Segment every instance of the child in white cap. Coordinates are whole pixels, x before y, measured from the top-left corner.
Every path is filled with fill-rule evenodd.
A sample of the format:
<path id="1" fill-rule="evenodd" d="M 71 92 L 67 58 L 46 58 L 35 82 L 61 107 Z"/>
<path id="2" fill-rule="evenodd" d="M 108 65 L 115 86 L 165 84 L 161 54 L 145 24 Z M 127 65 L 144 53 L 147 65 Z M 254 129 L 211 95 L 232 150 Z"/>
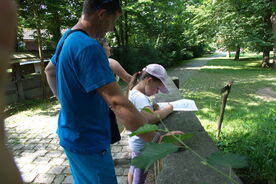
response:
<path id="1" fill-rule="evenodd" d="M 148 121 L 148 123 L 158 123 L 159 121 L 156 115 L 142 110 L 144 108 L 146 108 L 158 115 L 162 119 L 168 116 L 173 110 L 173 106 L 169 104 L 163 109 L 161 110 L 158 108 L 154 108 L 150 101 L 149 97 L 154 95 L 159 92 L 167 94 L 169 91 L 165 83 L 167 77 L 167 73 L 163 66 L 156 64 L 149 64 L 140 72 L 136 72 L 133 77 L 129 84 L 129 88 L 128 97 L 130 101 L 134 104 L 137 109 Z M 147 173 L 143 172 L 138 168 L 131 166 L 128 175 L 128 182 L 131 184 L 143 184 L 145 181 Z M 140 154 L 140 150 L 144 147 L 145 142 L 137 136 L 133 136 L 128 138 L 129 145 L 132 151 L 132 158 L 136 157 Z"/>

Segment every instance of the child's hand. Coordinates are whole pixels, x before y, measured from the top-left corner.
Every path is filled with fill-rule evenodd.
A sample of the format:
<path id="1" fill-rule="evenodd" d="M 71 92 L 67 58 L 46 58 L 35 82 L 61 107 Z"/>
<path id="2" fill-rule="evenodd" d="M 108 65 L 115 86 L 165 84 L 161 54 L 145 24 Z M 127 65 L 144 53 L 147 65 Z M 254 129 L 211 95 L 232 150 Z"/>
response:
<path id="1" fill-rule="evenodd" d="M 171 113 L 173 111 L 173 107 L 169 102 L 164 108 L 169 110 Z"/>
<path id="2" fill-rule="evenodd" d="M 157 104 L 153 104 L 153 107 L 154 111 L 159 110 L 160 110 L 160 106 Z"/>
<path id="3" fill-rule="evenodd" d="M 162 140 L 164 136 L 173 135 L 181 135 L 185 133 L 181 131 L 171 131 L 161 136 L 160 137 L 158 142 L 159 144 Z M 179 146 L 181 146 L 181 144 L 177 142 L 173 143 Z"/>

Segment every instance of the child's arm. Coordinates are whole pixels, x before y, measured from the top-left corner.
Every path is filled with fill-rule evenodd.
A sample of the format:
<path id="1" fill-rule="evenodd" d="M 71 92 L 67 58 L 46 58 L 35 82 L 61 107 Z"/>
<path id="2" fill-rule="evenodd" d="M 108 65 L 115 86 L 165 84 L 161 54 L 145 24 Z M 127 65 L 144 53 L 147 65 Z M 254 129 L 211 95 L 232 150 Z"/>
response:
<path id="1" fill-rule="evenodd" d="M 154 124 L 159 122 L 160 121 L 158 117 L 157 118 L 156 114 L 159 115 L 160 119 L 164 119 L 165 118 L 172 112 L 173 112 L 173 106 L 171 104 L 167 104 L 169 105 L 166 105 L 164 109 L 160 110 L 153 110 L 152 107 L 148 106 L 144 108 L 147 108 L 153 112 L 154 114 L 147 112 L 142 110 L 141 113 L 145 118 L 146 119 L 148 120 L 148 123 Z"/>
<path id="2" fill-rule="evenodd" d="M 124 80 L 125 82 L 129 83 L 130 81 L 132 76 L 125 71 L 125 69 L 121 66 L 119 62 L 111 58 L 107 59 L 109 60 L 110 67 L 114 73 Z"/>

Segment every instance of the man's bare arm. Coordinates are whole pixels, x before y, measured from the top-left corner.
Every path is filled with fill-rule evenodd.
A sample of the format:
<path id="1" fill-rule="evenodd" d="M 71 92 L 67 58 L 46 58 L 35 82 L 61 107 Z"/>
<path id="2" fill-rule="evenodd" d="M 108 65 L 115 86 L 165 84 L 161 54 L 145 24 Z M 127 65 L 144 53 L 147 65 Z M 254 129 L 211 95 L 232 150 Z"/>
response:
<path id="1" fill-rule="evenodd" d="M 126 128 L 127 130 L 134 131 L 140 127 L 147 123 L 145 118 L 139 113 L 135 107 L 127 98 L 121 91 L 120 88 L 116 82 L 112 82 L 102 87 L 97 89 L 98 91 L 105 100 L 109 105 L 116 115 L 122 122 Z M 143 139 L 144 141 L 149 142 L 152 140 L 155 135 L 155 133 L 151 132 L 152 133 L 147 133 L 139 135 L 139 137 Z"/>
<path id="2" fill-rule="evenodd" d="M 54 95 L 57 97 L 56 81 L 56 68 L 54 64 L 50 61 L 46 67 L 45 70 L 47 80 L 50 88 Z"/>

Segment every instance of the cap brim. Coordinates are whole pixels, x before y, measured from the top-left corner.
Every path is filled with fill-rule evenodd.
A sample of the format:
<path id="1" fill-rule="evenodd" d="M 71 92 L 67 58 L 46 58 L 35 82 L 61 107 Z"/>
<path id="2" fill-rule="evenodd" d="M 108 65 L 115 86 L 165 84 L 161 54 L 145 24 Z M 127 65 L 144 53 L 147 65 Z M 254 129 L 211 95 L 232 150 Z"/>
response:
<path id="1" fill-rule="evenodd" d="M 163 85 L 159 88 L 160 92 L 165 94 L 169 94 L 169 91 L 167 86 L 166 85 L 165 81 L 161 80 L 161 81 Z"/>

